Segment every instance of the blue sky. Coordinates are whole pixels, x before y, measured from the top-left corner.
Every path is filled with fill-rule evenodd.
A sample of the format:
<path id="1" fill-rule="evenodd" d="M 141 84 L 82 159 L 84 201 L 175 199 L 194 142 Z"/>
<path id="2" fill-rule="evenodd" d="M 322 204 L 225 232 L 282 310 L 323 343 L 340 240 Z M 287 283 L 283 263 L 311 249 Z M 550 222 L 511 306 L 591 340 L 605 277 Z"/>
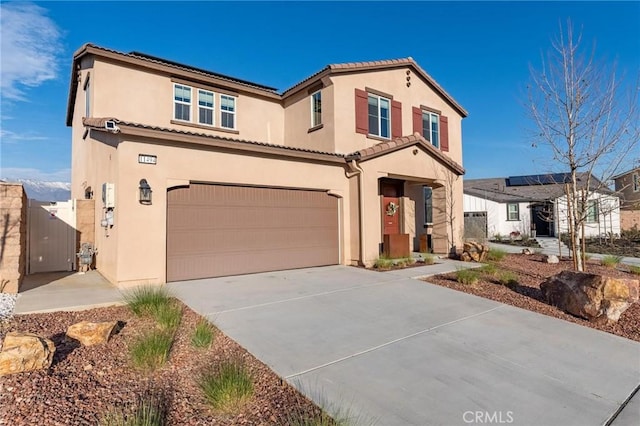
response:
<path id="1" fill-rule="evenodd" d="M 72 53 L 87 42 L 125 52 L 134 50 L 271 86 L 282 91 L 328 64 L 412 56 L 427 71 L 470 113 L 463 123 L 464 164 L 468 178 L 490 177 L 547 172 L 552 165 L 544 148 L 532 148 L 524 104 L 530 64 L 537 68 L 561 24 L 570 18 L 576 29 L 581 29 L 586 46 L 595 46 L 598 59 L 617 63 L 618 70 L 634 80 L 640 71 L 640 2 L 626 2 L 295 2 L 1 2 L 1 47 L 0 177 L 70 180 L 70 128 L 64 126 Z"/>

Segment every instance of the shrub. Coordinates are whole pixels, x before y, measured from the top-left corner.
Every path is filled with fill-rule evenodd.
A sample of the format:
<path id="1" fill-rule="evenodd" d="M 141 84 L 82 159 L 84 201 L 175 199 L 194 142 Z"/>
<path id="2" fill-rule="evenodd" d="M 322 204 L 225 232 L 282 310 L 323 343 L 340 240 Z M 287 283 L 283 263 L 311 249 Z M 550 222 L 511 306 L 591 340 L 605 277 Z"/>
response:
<path id="1" fill-rule="evenodd" d="M 205 397 L 214 409 L 226 412 L 234 412 L 239 410 L 249 399 L 253 393 L 253 387 L 252 378 L 249 372 L 243 364 L 237 361 L 225 361 L 211 369 L 203 373 L 198 380 L 198 385 L 203 392 Z"/>
<path id="2" fill-rule="evenodd" d="M 467 285 L 472 285 L 478 282 L 479 278 L 479 274 L 477 271 L 470 269 L 458 269 L 456 272 L 456 278 L 458 282 Z"/>
<path id="3" fill-rule="evenodd" d="M 201 348 L 209 347 L 213 341 L 215 336 L 215 329 L 206 319 L 202 319 L 197 323 L 195 328 L 191 337 L 191 341 L 192 345 L 196 347 Z"/>
<path id="4" fill-rule="evenodd" d="M 622 260 L 622 257 L 620 256 L 606 255 L 608 256 L 604 256 L 601 260 L 601 264 L 606 267 L 609 268 L 614 268 L 619 265 Z"/>
<path id="5" fill-rule="evenodd" d="M 424 264 L 429 265 L 433 265 L 435 262 L 435 258 L 432 254 L 428 253 L 422 253 L 422 257 L 424 261 Z"/>
<path id="6" fill-rule="evenodd" d="M 502 271 L 499 275 L 498 279 L 501 284 L 510 288 L 514 288 L 519 284 L 517 279 L 517 275 L 514 273 L 510 271 Z"/>
<path id="7" fill-rule="evenodd" d="M 629 271 L 629 273 L 636 275 L 640 275 L 640 266 L 628 265 Z"/>
<path id="8" fill-rule="evenodd" d="M 302 412 L 295 412 L 287 417 L 287 424 L 293 426 L 326 426 L 347 425 L 347 422 L 338 422 L 332 418 L 324 412 L 309 414 Z"/>
<path id="9" fill-rule="evenodd" d="M 182 317 L 182 306 L 176 303 L 159 304 L 151 313 L 151 314 L 158 324 L 164 329 L 170 331 L 175 331 L 180 324 Z"/>
<path id="10" fill-rule="evenodd" d="M 124 300 L 128 306 L 135 315 L 140 316 L 155 312 L 163 306 L 170 304 L 170 296 L 165 287 L 151 286 L 140 286 L 128 292 L 123 295 Z"/>
<path id="11" fill-rule="evenodd" d="M 495 233 L 493 237 L 494 241 L 501 242 L 503 240 L 503 236 L 499 233 Z"/>
<path id="12" fill-rule="evenodd" d="M 499 249 L 491 248 L 488 253 L 487 258 L 490 261 L 501 261 L 507 254 L 507 252 L 503 250 Z"/>
<path id="13" fill-rule="evenodd" d="M 383 256 L 381 256 L 375 261 L 374 266 L 374 268 L 379 269 L 390 269 L 393 265 L 393 260 Z"/>
<path id="14" fill-rule="evenodd" d="M 495 276 L 498 271 L 498 269 L 496 265 L 491 263 L 484 265 L 480 268 L 478 270 L 483 273 L 491 276 Z"/>
<path id="15" fill-rule="evenodd" d="M 143 335 L 133 342 L 130 348 L 130 353 L 134 366 L 142 370 L 152 371 L 162 366 L 167 361 L 173 342 L 173 334 L 166 331 L 155 330 L 148 334 Z"/>
<path id="16" fill-rule="evenodd" d="M 138 401 L 132 410 L 117 409 L 110 412 L 99 423 L 103 426 L 164 426 L 168 424 L 167 417 L 167 409 L 163 395 L 151 393 L 138 398 Z"/>

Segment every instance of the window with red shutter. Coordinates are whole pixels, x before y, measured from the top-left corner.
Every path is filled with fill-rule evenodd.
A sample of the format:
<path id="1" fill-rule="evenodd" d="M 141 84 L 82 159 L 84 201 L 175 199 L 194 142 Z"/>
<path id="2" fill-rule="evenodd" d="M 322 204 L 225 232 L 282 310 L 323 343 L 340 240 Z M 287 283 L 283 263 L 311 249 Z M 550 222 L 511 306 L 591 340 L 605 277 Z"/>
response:
<path id="1" fill-rule="evenodd" d="M 391 100 L 391 114 L 392 138 L 397 138 L 402 137 L 402 109 L 401 102 L 393 100 Z"/>
<path id="2" fill-rule="evenodd" d="M 363 134 L 368 134 L 368 97 L 367 92 L 359 89 L 355 89 L 355 104 L 356 132 Z"/>
<path id="3" fill-rule="evenodd" d="M 412 107 L 412 115 L 413 129 L 413 133 L 418 133 L 421 135 L 423 135 L 422 113 L 421 109 L 416 107 Z"/>
<path id="4" fill-rule="evenodd" d="M 441 132 L 440 141 L 440 146 L 442 151 L 447 152 L 449 151 L 448 127 L 448 118 L 445 116 L 440 116 L 440 134 Z"/>

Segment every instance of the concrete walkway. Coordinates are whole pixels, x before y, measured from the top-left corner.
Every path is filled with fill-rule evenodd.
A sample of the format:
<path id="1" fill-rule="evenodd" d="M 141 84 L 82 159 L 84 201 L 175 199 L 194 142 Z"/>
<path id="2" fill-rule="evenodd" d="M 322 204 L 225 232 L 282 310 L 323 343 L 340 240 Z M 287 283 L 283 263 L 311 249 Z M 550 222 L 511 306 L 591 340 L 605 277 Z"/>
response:
<path id="1" fill-rule="evenodd" d="M 331 412 L 348 410 L 358 424 L 397 425 L 459 425 L 497 422 L 519 425 L 602 425 L 609 421 L 640 383 L 640 343 L 571 323 L 416 280 L 412 276 L 455 270 L 457 263 L 444 261 L 439 265 L 382 273 L 352 267 L 336 266 L 172 283 L 169 289 L 193 309 L 206 316 L 226 333 L 285 379 Z M 619 421 L 636 418 L 633 411 L 637 406 L 635 397 L 620 416 Z"/>
<path id="2" fill-rule="evenodd" d="M 27 275 L 24 280 L 15 307 L 15 314 L 22 314 L 40 312 L 68 311 L 89 309 L 95 307 L 115 305 L 122 303 L 122 296 L 120 291 L 96 271 L 90 271 L 86 273 L 62 272 Z"/>

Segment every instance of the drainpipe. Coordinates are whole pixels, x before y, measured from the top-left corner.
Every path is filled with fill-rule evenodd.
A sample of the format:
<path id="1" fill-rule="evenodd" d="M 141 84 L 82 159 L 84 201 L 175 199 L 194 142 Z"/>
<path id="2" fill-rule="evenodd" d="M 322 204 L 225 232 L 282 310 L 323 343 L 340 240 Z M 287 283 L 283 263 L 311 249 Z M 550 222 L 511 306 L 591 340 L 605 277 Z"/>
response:
<path id="1" fill-rule="evenodd" d="M 365 243 L 364 220 L 363 208 L 364 204 L 363 177 L 364 171 L 357 163 L 355 159 L 352 159 L 349 164 L 350 170 L 347 174 L 349 178 L 358 174 L 358 188 L 359 194 L 358 198 L 359 208 L 359 252 L 360 262 L 363 266 L 365 263 Z"/>

